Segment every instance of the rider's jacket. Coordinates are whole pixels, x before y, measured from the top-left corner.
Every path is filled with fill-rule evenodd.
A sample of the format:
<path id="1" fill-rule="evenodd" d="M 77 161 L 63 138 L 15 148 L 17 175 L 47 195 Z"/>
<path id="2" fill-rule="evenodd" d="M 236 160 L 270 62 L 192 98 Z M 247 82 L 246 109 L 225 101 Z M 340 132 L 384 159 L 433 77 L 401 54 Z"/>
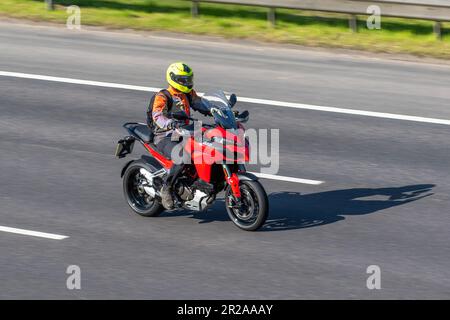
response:
<path id="1" fill-rule="evenodd" d="M 191 113 L 191 109 L 201 112 L 203 114 L 208 114 L 208 110 L 202 99 L 197 94 L 193 89 L 189 94 L 183 93 L 170 86 L 167 90 L 170 94 L 172 98 L 172 104 L 170 107 L 168 99 L 165 94 L 161 92 L 157 93 L 154 99 L 151 115 L 154 123 L 155 143 L 160 138 L 171 134 L 173 130 L 171 128 L 170 124 L 176 120 L 170 117 L 169 110 L 173 112 L 182 109 L 189 117 Z"/>

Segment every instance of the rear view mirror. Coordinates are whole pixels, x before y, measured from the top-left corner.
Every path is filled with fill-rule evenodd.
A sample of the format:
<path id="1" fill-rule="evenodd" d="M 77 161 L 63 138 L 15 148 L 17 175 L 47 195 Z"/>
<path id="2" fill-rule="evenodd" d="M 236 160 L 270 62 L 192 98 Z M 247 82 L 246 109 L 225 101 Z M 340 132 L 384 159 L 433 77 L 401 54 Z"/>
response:
<path id="1" fill-rule="evenodd" d="M 237 96 L 235 94 L 231 94 L 230 99 L 229 97 L 230 106 L 233 107 L 237 102 Z"/>
<path id="2" fill-rule="evenodd" d="M 245 111 L 236 116 L 236 120 L 239 122 L 244 123 L 248 121 L 249 117 L 249 113 L 246 109 Z"/>

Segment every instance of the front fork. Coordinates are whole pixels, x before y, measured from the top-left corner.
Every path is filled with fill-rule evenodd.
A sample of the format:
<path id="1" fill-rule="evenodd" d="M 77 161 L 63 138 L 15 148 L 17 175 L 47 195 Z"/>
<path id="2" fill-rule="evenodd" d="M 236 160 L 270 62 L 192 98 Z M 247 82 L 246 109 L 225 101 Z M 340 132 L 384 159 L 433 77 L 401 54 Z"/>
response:
<path id="1" fill-rule="evenodd" d="M 223 163 L 223 168 L 225 176 L 226 182 L 230 185 L 232 192 L 233 197 L 236 204 L 236 205 L 240 205 L 241 199 L 241 194 L 239 184 L 239 178 L 236 173 L 232 173 L 228 165 L 224 164 Z M 244 170 L 245 172 L 245 167 L 242 169 L 240 166 L 239 170 Z"/>

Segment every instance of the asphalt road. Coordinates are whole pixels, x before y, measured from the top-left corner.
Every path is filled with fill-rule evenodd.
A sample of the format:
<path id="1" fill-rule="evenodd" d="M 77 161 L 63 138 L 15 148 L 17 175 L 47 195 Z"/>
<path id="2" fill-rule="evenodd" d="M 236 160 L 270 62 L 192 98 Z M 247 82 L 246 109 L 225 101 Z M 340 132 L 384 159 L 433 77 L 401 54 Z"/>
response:
<path id="1" fill-rule="evenodd" d="M 262 232 L 242 232 L 231 224 L 221 201 L 206 213 L 177 212 L 154 218 L 143 218 L 130 212 L 122 196 L 120 172 L 123 162 L 112 157 L 116 140 L 124 134 L 121 124 L 127 121 L 142 121 L 150 93 L 14 78 L 0 78 L 0 225 L 65 235 L 68 239 L 54 240 L 0 232 L 0 298 L 121 299 L 262 299 L 365 299 L 450 298 L 450 178 L 450 126 L 240 103 L 237 108 L 251 112 L 250 128 L 280 128 L 280 175 L 325 181 L 322 185 L 315 186 L 262 179 L 268 192 L 271 207 L 269 220 Z M 88 31 L 70 32 L 60 28 L 0 24 L 0 70 L 149 86 L 162 86 L 164 67 L 173 60 L 185 60 L 195 68 L 198 91 L 221 88 L 242 96 L 450 119 L 450 67 L 304 50 L 146 36 Z M 66 269 L 70 264 L 81 267 L 81 290 L 68 290 Z M 381 270 L 381 290 L 369 290 L 366 286 L 368 265 L 378 265 Z"/>

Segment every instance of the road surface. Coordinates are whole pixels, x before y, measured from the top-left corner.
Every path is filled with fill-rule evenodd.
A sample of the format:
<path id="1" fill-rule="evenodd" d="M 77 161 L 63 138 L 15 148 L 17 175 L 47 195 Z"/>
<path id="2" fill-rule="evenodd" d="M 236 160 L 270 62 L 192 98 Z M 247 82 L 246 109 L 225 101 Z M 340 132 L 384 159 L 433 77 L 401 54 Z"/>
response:
<path id="1" fill-rule="evenodd" d="M 450 178 L 450 126 L 446 125 L 289 108 L 255 103 L 239 103 L 237 109 L 250 111 L 249 127 L 280 129 L 280 169 L 278 175 L 323 181 L 320 186 L 261 179 L 269 194 L 271 214 L 263 231 L 251 233 L 238 230 L 228 219 L 222 201 L 205 213 L 177 212 L 154 218 L 143 218 L 130 212 L 122 196 L 120 171 L 124 161 L 113 158 L 115 142 L 125 134 L 120 125 L 127 121 L 143 121 L 150 92 L 0 76 L 0 226 L 68 236 L 58 240 L 0 231 L 0 299 L 91 299 L 373 299 L 450 299 Z M 164 71 L 169 61 L 184 60 L 196 70 L 196 84 L 199 92 L 219 88 L 247 97 L 450 120 L 450 67 L 306 50 L 166 37 L 88 31 L 74 32 L 59 28 L 0 23 L 0 71 L 4 71 L 155 87 L 164 86 Z M 81 270 L 81 290 L 67 290 L 68 265 L 78 265 Z M 366 285 L 369 265 L 378 265 L 381 271 L 381 290 L 369 290 Z"/>

